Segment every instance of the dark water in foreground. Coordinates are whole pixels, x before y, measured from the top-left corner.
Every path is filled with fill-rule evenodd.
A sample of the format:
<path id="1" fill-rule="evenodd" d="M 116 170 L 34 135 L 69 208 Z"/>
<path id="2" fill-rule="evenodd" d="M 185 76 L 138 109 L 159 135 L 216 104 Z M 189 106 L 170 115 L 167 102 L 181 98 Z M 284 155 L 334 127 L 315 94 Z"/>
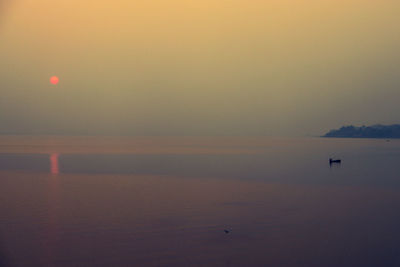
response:
<path id="1" fill-rule="evenodd" d="M 288 138 L 202 138 L 190 137 L 180 138 L 42 137 L 0 137 L 0 265 L 13 266 L 400 266 L 400 141 L 356 139 Z M 342 164 L 329 165 L 328 157 L 342 158 Z M 228 235 L 223 229 L 232 229 Z"/>

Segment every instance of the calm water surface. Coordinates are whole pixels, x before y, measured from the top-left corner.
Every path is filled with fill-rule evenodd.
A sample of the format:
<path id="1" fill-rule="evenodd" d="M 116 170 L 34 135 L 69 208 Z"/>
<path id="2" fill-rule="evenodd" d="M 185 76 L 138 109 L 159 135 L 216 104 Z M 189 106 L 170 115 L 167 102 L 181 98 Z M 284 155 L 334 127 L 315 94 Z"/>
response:
<path id="1" fill-rule="evenodd" d="M 11 266 L 400 266 L 400 213 L 400 140 L 297 138 L 187 137 L 18 137 L 0 137 L 0 265 Z M 329 165 L 329 157 L 342 158 L 342 164 Z M 229 234 L 224 233 L 223 229 L 231 229 Z"/>

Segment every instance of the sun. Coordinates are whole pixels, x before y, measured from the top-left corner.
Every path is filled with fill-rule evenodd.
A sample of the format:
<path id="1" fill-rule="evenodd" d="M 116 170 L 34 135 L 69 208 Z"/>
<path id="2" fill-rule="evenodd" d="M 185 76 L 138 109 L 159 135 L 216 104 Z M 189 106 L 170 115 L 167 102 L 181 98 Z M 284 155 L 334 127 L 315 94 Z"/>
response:
<path id="1" fill-rule="evenodd" d="M 54 85 L 57 85 L 59 82 L 59 78 L 56 76 L 52 76 L 50 79 L 50 83 Z"/>

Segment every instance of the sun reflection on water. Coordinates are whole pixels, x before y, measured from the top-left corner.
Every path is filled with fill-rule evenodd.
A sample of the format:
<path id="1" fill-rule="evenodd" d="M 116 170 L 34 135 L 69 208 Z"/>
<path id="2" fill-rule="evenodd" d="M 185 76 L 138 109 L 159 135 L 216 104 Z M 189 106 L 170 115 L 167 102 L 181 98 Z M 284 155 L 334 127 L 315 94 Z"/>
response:
<path id="1" fill-rule="evenodd" d="M 59 164 L 58 159 L 59 155 L 58 153 L 54 153 L 50 155 L 50 159 L 51 169 L 50 167 L 51 174 L 59 174 Z"/>

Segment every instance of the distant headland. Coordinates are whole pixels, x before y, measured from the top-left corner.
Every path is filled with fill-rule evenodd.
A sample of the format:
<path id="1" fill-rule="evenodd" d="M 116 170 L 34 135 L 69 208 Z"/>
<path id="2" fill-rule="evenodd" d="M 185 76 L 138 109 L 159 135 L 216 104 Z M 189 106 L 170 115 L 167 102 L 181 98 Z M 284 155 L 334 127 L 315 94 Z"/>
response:
<path id="1" fill-rule="evenodd" d="M 339 129 L 335 129 L 330 131 L 321 137 L 351 138 L 400 138 L 400 124 L 396 124 L 394 125 L 379 125 L 365 126 L 357 127 L 352 125 L 348 126 L 344 126 Z"/>

